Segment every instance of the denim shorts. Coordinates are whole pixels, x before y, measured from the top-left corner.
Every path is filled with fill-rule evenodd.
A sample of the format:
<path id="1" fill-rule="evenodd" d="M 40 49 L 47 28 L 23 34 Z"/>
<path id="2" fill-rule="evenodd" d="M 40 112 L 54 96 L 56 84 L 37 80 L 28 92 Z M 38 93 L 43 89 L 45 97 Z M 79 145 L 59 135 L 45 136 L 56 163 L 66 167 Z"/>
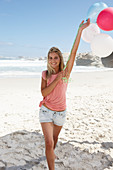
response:
<path id="1" fill-rule="evenodd" d="M 48 122 L 52 122 L 56 125 L 60 126 L 64 126 L 63 125 L 65 122 L 66 114 L 66 110 L 60 112 L 56 111 L 53 111 L 47 108 L 43 105 L 42 105 L 39 112 L 39 119 L 40 123 Z"/>

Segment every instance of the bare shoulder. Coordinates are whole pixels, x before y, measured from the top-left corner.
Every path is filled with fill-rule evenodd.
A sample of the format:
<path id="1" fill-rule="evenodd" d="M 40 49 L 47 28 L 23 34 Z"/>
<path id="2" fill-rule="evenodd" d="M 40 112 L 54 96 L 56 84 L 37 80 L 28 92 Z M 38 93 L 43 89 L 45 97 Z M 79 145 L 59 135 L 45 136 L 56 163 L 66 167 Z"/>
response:
<path id="1" fill-rule="evenodd" d="M 42 72 L 42 78 L 45 80 L 47 80 L 47 72 L 49 71 L 45 70 L 43 71 Z"/>
<path id="2" fill-rule="evenodd" d="M 47 70 L 44 70 L 42 73 L 41 88 L 42 91 L 46 86 L 47 88 Z"/>

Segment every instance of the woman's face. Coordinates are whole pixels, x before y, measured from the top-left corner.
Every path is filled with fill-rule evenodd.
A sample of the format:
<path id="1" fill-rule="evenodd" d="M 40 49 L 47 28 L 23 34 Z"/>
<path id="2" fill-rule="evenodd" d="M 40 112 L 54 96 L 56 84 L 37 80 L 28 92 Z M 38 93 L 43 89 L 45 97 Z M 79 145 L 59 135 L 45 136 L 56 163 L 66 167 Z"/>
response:
<path id="1" fill-rule="evenodd" d="M 59 68 L 60 60 L 60 58 L 58 54 L 54 52 L 50 53 L 49 56 L 48 61 L 52 68 L 57 69 Z"/>

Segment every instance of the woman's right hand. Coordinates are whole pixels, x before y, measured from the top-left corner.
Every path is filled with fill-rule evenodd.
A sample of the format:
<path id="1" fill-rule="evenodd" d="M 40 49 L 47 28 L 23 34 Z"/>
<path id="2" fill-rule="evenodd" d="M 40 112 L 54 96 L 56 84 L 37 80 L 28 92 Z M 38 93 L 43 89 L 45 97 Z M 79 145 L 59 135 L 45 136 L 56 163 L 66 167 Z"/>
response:
<path id="1" fill-rule="evenodd" d="M 58 82 L 62 79 L 63 75 L 63 71 L 59 72 L 56 78 L 56 79 Z"/>
<path id="2" fill-rule="evenodd" d="M 63 77 L 69 77 L 67 73 L 67 69 L 64 70 L 58 73 L 57 78 L 56 76 L 56 80 L 59 82 Z"/>

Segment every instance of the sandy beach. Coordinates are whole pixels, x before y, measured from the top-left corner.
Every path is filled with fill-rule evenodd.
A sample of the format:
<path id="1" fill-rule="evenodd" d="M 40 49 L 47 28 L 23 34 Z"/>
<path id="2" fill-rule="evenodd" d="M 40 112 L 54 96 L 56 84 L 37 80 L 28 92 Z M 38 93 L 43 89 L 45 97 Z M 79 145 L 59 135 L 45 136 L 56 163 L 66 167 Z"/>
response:
<path id="1" fill-rule="evenodd" d="M 103 72 L 96 71 L 98 72 L 72 73 L 70 82 L 68 86 L 67 93 L 67 115 L 66 122 L 60 134 L 58 143 L 55 152 L 59 159 L 55 161 L 56 170 L 109 170 L 107 169 L 113 170 L 113 71 L 101 71 Z M 0 170 L 44 170 L 48 169 L 45 156 L 44 144 L 44 140 L 38 116 L 39 108 L 39 103 L 42 98 L 40 91 L 40 78 L 1 78 L 0 81 Z"/>

